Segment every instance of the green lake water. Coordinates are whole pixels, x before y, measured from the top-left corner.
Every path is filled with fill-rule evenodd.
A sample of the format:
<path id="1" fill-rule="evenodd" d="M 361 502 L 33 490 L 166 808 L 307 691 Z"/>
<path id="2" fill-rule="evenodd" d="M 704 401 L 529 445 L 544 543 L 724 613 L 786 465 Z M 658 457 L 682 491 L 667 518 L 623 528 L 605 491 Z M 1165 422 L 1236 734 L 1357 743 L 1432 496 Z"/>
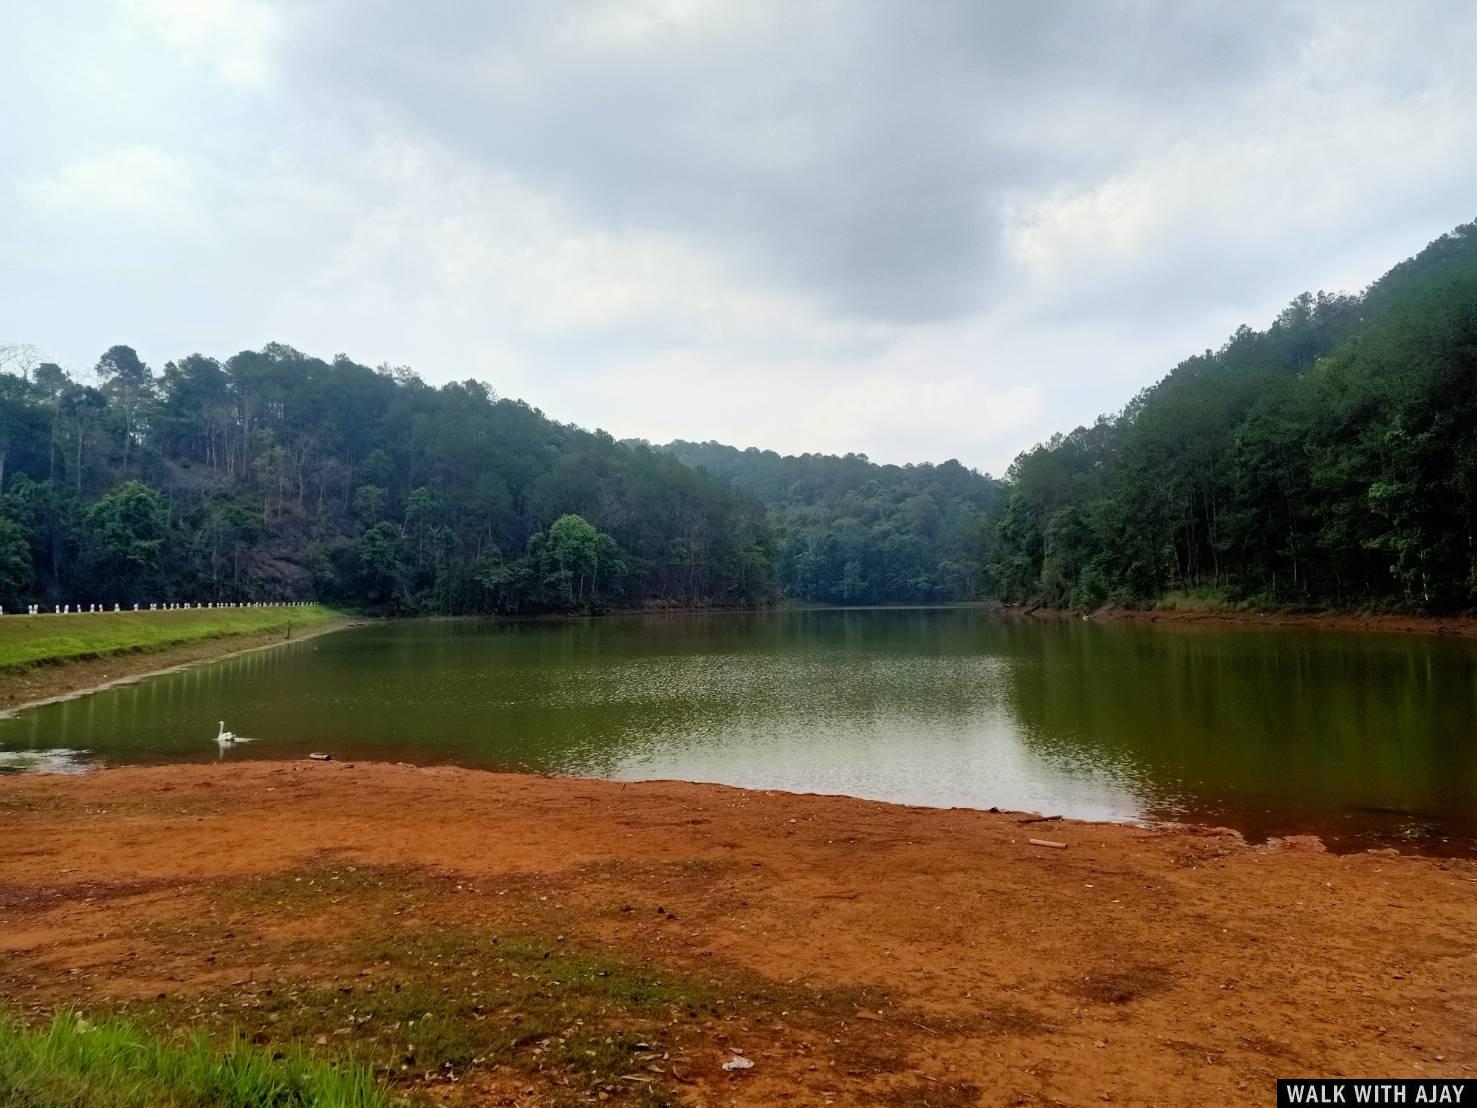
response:
<path id="1" fill-rule="evenodd" d="M 1006 620 L 975 608 L 787 611 L 525 622 L 458 620 L 390 622 L 356 628 L 25 711 L 0 720 L 0 767 L 62 769 L 134 763 L 297 757 L 324 750 L 341 759 L 377 759 L 634 779 L 672 778 L 805 792 L 842 793 L 910 804 L 1023 810 L 1093 819 L 1183 820 L 1233 826 L 1252 836 L 1316 832 L 1341 849 L 1383 844 L 1470 856 L 1477 848 L 1477 643 L 1426 636 Z M 221 719 L 251 742 L 223 749 L 213 740 Z"/>

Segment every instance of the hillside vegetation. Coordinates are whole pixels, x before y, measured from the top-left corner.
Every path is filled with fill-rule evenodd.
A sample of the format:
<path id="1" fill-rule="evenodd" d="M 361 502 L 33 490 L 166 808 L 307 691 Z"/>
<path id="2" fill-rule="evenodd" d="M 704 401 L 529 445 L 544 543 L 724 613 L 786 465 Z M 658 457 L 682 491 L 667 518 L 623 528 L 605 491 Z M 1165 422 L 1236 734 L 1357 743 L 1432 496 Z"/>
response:
<path id="1" fill-rule="evenodd" d="M 1377 280 L 1362 296 L 1307 294 L 1297 297 L 1264 332 L 1241 327 L 1221 349 L 1187 359 L 1116 414 L 1019 454 L 1008 473 L 1004 502 L 986 532 L 984 586 L 992 596 L 1088 609 L 1107 601 L 1139 603 L 1178 593 L 1179 602 L 1453 610 L 1477 605 L 1477 225 L 1467 223 Z"/>
<path id="2" fill-rule="evenodd" d="M 785 456 L 752 448 L 743 451 L 714 442 L 692 443 L 679 440 L 661 448 L 686 463 L 706 470 L 759 499 L 769 509 L 773 529 L 777 587 L 783 595 L 795 599 L 841 603 L 925 602 L 966 600 L 979 589 L 979 540 L 985 516 L 998 499 L 998 482 L 951 460 L 939 465 L 879 465 L 858 454 Z"/>
<path id="3" fill-rule="evenodd" d="M 29 603 L 312 599 L 391 612 L 589 611 L 650 601 L 686 605 L 758 603 L 770 596 L 772 569 L 768 529 L 759 503 L 661 453 L 552 421 L 524 403 L 500 399 L 477 381 L 431 387 L 407 370 L 322 360 L 276 344 L 219 361 L 197 353 L 168 363 L 158 375 L 127 346 L 112 346 L 97 362 L 94 387 L 50 363 L 0 377 L 0 598 L 8 610 Z"/>
<path id="4" fill-rule="evenodd" d="M 679 440 L 659 448 L 561 424 L 472 380 L 433 388 L 406 369 L 318 359 L 277 343 L 220 360 L 194 353 L 153 371 L 126 345 L 104 351 L 87 383 L 48 362 L 0 375 L 0 604 L 12 611 L 29 603 L 310 599 L 383 612 L 590 612 L 637 606 L 761 605 L 778 598 L 841 603 L 940 602 L 983 596 L 1087 609 L 1108 602 L 1452 610 L 1477 606 L 1477 228 L 1459 226 L 1358 294 L 1301 294 L 1262 332 L 1243 326 L 1221 348 L 1189 358 L 1115 414 L 1020 453 L 1001 482 L 958 464 L 881 466 L 861 456 L 794 455 Z"/>

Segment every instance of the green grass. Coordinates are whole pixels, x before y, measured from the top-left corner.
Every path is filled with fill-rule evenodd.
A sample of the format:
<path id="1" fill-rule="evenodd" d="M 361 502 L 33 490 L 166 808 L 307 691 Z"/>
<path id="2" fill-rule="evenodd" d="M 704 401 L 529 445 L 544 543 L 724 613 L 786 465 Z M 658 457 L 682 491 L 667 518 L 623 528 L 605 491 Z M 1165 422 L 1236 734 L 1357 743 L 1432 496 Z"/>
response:
<path id="1" fill-rule="evenodd" d="M 404 933 L 368 937 L 349 948 L 350 964 L 373 963 L 369 976 L 350 976 L 313 983 L 273 982 L 270 986 L 133 1002 L 121 1009 L 132 1025 L 165 1035 L 179 1027 L 205 1027 L 218 1036 L 238 1028 L 254 1042 L 293 1056 L 352 1057 L 382 1081 L 382 1087 L 413 1090 L 481 1070 L 506 1070 L 553 1095 L 536 1103 L 563 1106 L 603 1099 L 631 1108 L 668 1108 L 678 1102 L 667 1076 L 647 1073 L 645 1067 L 676 1044 L 701 1034 L 694 1021 L 719 1019 L 748 999 L 611 955 L 563 949 L 559 941 L 448 932 Z M 320 962 L 333 954 L 317 949 Z M 9 1104 L 0 1083 L 0 1104 Z"/>
<path id="2" fill-rule="evenodd" d="M 551 990 L 563 990 L 560 997 L 576 996 L 601 1002 L 613 1002 L 626 1009 L 670 1006 L 695 1011 L 712 1011 L 726 992 L 613 955 L 564 948 L 561 942 L 533 936 L 488 937 L 456 932 L 434 932 L 417 934 L 387 935 L 365 942 L 355 951 L 360 960 L 410 969 L 480 968 L 500 984 L 500 1002 L 526 1010 L 532 1008 L 536 1000 L 549 997 Z"/>
<path id="3" fill-rule="evenodd" d="M 0 669 L 97 657 L 124 652 L 155 650 L 184 643 L 230 635 L 278 632 L 295 634 L 340 617 L 338 613 L 319 605 L 294 607 L 228 608 L 28 616 L 6 615 L 0 618 Z"/>
<path id="4" fill-rule="evenodd" d="M 92 1026 L 73 1014 L 58 1015 L 48 1028 L 32 1029 L 0 1017 L 0 1103 L 15 1108 L 316 1108 L 385 1108 L 396 1103 L 379 1091 L 368 1071 L 356 1066 L 332 1066 L 292 1050 L 270 1054 L 235 1038 L 219 1049 L 201 1036 L 177 1043 L 148 1035 L 125 1021 L 105 1021 Z"/>
<path id="5" fill-rule="evenodd" d="M 392 1076 L 463 1070 L 485 1062 L 515 1066 L 543 1059 L 578 1069 L 598 1082 L 613 1082 L 631 1070 L 634 1045 L 668 1033 L 670 1019 L 719 1016 L 736 1002 L 751 999 L 611 955 L 563 949 L 558 942 L 523 936 L 497 938 L 452 932 L 390 934 L 366 941 L 353 948 L 353 961 L 377 964 L 379 979 L 295 989 L 275 989 L 252 1009 L 253 1018 L 265 1019 L 273 1041 L 307 1044 L 324 1037 L 342 1044 L 347 1027 L 361 1056 Z"/>
<path id="6" fill-rule="evenodd" d="M 1157 610 L 1187 612 L 1204 612 L 1209 613 L 1245 610 L 1248 606 L 1245 602 L 1232 600 L 1225 592 L 1211 588 L 1203 588 L 1192 590 L 1178 590 L 1165 593 L 1154 602 L 1153 608 Z"/>
<path id="7" fill-rule="evenodd" d="M 629 1108 L 664 1108 L 682 1101 L 667 1064 L 690 1068 L 693 1058 L 712 1048 L 715 1028 L 743 1038 L 758 1021 L 773 1024 L 776 1011 L 798 1028 L 825 1026 L 861 1008 L 879 1008 L 879 998 L 863 992 L 798 988 L 751 976 L 717 978 L 652 963 L 550 937 L 382 927 L 336 948 L 308 939 L 303 949 L 275 948 L 269 963 L 314 963 L 321 975 L 312 980 L 260 979 L 209 992 L 126 1002 L 115 1011 L 136 1026 L 167 1035 L 181 1028 L 205 1029 L 219 1039 L 237 1029 L 265 1049 L 306 1052 L 318 1058 L 352 1058 L 379 1079 L 383 1088 L 419 1091 L 473 1075 L 500 1071 L 551 1095 L 535 1103 L 564 1106 L 603 1100 Z M 857 1059 L 877 1054 L 864 1029 L 851 1032 Z"/>

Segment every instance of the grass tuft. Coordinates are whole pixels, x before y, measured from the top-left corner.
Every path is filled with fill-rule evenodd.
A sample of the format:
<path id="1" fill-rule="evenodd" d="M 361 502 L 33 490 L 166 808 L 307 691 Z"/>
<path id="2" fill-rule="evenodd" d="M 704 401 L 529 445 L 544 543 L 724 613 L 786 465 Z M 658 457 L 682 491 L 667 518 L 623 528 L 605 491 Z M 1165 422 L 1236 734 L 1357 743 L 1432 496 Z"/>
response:
<path id="1" fill-rule="evenodd" d="M 395 1103 L 379 1091 L 368 1071 L 356 1066 L 333 1066 L 292 1050 L 269 1055 L 234 1037 L 221 1049 L 200 1036 L 178 1043 L 147 1035 L 129 1023 L 113 1020 L 91 1025 L 76 1014 L 62 1014 L 46 1028 L 29 1029 L 7 1018 L 0 1018 L 0 1103 L 28 1108 L 300 1108 L 386 1108 Z"/>
<path id="2" fill-rule="evenodd" d="M 1243 602 L 1234 600 L 1223 591 L 1210 588 L 1188 590 L 1175 590 L 1164 593 L 1152 604 L 1155 610 L 1178 612 L 1203 613 L 1219 613 L 1243 610 L 1249 606 Z"/>

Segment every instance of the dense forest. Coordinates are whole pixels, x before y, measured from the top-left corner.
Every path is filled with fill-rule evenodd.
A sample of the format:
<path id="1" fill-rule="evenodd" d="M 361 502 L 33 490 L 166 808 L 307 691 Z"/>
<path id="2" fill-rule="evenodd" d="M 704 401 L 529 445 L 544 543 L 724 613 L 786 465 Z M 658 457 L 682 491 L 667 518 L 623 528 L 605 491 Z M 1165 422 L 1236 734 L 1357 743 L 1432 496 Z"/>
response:
<path id="1" fill-rule="evenodd" d="M 642 603 L 751 605 L 771 599 L 773 554 L 764 512 L 759 503 L 668 455 L 551 421 L 521 402 L 499 399 L 477 381 L 431 387 L 405 369 L 370 368 L 340 357 L 328 363 L 279 344 L 219 361 L 195 353 L 154 372 L 127 345 L 106 350 L 86 382 L 13 346 L 0 385 L 0 602 L 10 611 L 27 602 L 114 603 L 315 598 L 352 606 L 403 612 L 593 611 Z"/>
<path id="2" fill-rule="evenodd" d="M 777 588 L 790 599 L 839 603 L 933 602 L 970 599 L 980 588 L 980 538 L 987 514 L 998 500 L 999 483 L 952 460 L 936 465 L 878 465 L 856 454 L 783 456 L 773 452 L 678 440 L 661 448 L 689 465 L 702 468 L 759 499 L 770 511 L 773 529 Z"/>
<path id="3" fill-rule="evenodd" d="M 1350 608 L 1394 606 L 1436 611 L 1477 606 L 1477 224 L 1463 225 L 1384 275 L 1361 295 L 1299 295 L 1264 332 L 1242 327 L 1222 348 L 1186 360 L 1116 414 L 1021 453 L 1009 469 L 1002 506 L 985 533 L 984 591 L 1003 599 L 1089 609 L 1106 602 L 1137 604 L 1189 592 L 1192 602 Z"/>
<path id="4" fill-rule="evenodd" d="M 759 605 L 779 598 L 842 603 L 950 601 L 985 596 L 1083 609 L 1190 594 L 1191 602 L 1445 610 L 1477 607 L 1477 224 L 1458 227 L 1357 295 L 1299 295 L 1264 332 L 1242 327 L 1218 350 L 1187 359 L 1119 412 L 1020 454 L 1001 482 L 957 464 L 881 466 L 862 456 L 796 455 L 678 441 L 659 448 L 561 424 L 472 380 L 433 388 L 405 369 L 317 359 L 280 344 L 218 360 L 195 353 L 154 370 L 125 345 L 110 347 L 87 374 L 71 374 L 20 346 L 0 349 L 0 605 L 306 599 L 399 613 L 593 611 L 648 605 Z"/>

